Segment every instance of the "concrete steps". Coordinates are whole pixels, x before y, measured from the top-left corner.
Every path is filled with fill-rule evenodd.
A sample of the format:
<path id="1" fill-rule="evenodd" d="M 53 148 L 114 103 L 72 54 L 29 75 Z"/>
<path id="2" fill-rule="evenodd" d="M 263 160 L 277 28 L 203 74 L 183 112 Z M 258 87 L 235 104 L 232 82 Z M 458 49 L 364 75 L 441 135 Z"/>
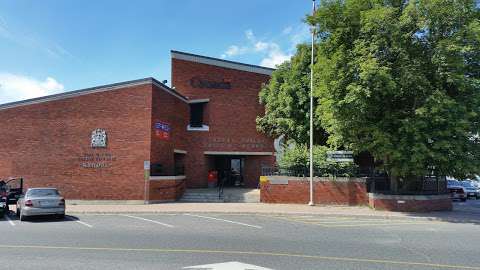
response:
<path id="1" fill-rule="evenodd" d="M 251 203 L 256 203 L 260 202 L 260 191 L 257 189 L 235 188 L 225 188 L 223 195 L 220 199 L 218 196 L 218 189 L 187 189 L 184 194 L 180 201 L 181 202 L 193 202 L 218 203 L 222 202 Z"/>
<path id="2" fill-rule="evenodd" d="M 180 202 L 196 202 L 215 203 L 219 203 L 224 202 L 224 201 L 223 197 L 219 198 L 217 189 L 187 189 L 184 194 L 180 200 Z"/>

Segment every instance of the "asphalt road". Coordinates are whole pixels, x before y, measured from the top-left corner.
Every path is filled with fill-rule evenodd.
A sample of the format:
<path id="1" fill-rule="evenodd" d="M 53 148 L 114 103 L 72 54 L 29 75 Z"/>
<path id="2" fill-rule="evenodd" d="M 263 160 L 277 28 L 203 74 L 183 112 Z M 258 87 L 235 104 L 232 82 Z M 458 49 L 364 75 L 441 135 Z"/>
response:
<path id="1" fill-rule="evenodd" d="M 88 215 L 67 216 L 65 220 L 44 218 L 21 222 L 12 216 L 0 220 L 0 269 L 7 269 L 181 269 L 227 269 L 231 270 L 254 269 L 276 269 L 432 269 L 480 269 L 480 223 L 455 223 L 419 220 L 396 220 L 369 218 L 313 216 L 309 215 L 283 215 L 199 214 L 180 213 L 172 214 Z M 230 262 L 239 262 L 201 268 L 185 268 L 192 266 Z M 470 201 L 465 207 L 475 207 L 479 201 Z M 255 266 L 243 266 L 239 263 L 249 264 Z"/>

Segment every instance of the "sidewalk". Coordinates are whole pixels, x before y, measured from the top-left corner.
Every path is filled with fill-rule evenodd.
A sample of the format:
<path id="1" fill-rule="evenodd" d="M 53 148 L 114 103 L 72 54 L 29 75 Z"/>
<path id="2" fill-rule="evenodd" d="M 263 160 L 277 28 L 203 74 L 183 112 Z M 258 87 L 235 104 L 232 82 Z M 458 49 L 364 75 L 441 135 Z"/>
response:
<path id="1" fill-rule="evenodd" d="M 145 213 L 211 213 L 234 214 L 263 214 L 286 215 L 298 214 L 307 215 L 349 216 L 360 217 L 369 217 L 393 219 L 408 219 L 431 220 L 466 223 L 476 223 L 480 224 L 480 209 L 474 210 L 462 210 L 457 207 L 452 211 L 421 213 L 408 213 L 381 211 L 373 210 L 367 207 L 345 206 L 314 206 L 291 204 L 274 204 L 252 203 L 163 203 L 159 204 L 150 204 L 146 205 L 142 204 L 128 205 L 124 204 L 120 205 L 103 205 L 99 204 L 91 205 L 67 205 L 67 214 L 90 214 Z"/>

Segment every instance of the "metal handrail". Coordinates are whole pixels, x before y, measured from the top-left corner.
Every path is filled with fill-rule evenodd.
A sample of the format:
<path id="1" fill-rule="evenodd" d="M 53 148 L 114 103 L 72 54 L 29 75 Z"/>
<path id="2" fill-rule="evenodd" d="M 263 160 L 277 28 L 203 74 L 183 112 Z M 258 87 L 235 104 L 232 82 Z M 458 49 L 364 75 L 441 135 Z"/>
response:
<path id="1" fill-rule="evenodd" d="M 225 178 L 221 178 L 218 183 L 218 197 L 220 200 L 223 196 L 224 190 L 224 186 Z"/>

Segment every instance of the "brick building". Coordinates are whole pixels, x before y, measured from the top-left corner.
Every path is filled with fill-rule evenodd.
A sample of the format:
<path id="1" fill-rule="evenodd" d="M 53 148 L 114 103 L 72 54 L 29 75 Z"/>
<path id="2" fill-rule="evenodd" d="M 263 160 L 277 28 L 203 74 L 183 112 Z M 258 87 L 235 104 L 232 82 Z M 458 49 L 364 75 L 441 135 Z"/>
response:
<path id="1" fill-rule="evenodd" d="M 124 82 L 0 105 L 0 179 L 11 177 L 24 177 L 26 187 L 55 186 L 69 199 L 162 201 L 179 199 L 185 188 L 207 187 L 209 171 L 216 170 L 220 179 L 224 179 L 226 185 L 257 188 L 262 166 L 271 166 L 274 162 L 274 152 L 273 139 L 257 132 L 255 118 L 265 111 L 258 101 L 258 94 L 263 83 L 268 81 L 273 69 L 180 52 L 172 50 L 172 88 L 152 78 Z"/>

